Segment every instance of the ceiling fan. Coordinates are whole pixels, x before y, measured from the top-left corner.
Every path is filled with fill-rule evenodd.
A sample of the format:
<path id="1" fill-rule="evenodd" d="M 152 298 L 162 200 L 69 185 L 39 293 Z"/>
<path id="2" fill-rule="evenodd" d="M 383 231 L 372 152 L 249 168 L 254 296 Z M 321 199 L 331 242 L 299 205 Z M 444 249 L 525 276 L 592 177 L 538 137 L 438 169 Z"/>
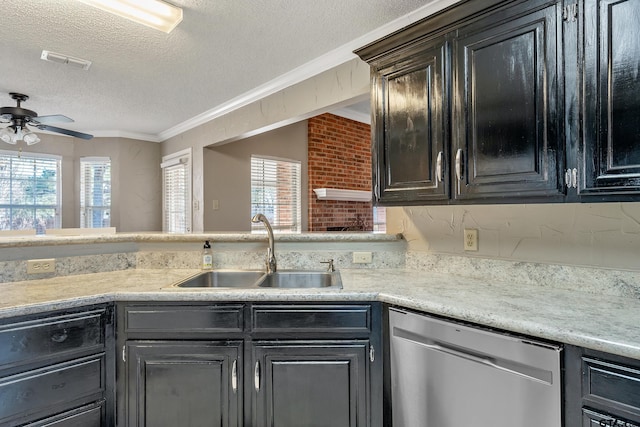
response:
<path id="1" fill-rule="evenodd" d="M 17 105 L 14 107 L 0 107 L 0 123 L 11 123 L 6 127 L 0 130 L 0 140 L 10 144 L 16 144 L 18 140 L 23 140 L 29 145 L 33 145 L 40 141 L 39 137 L 27 127 L 27 125 L 36 127 L 38 129 L 62 134 L 83 139 L 92 139 L 92 135 L 48 125 L 52 123 L 62 122 L 66 123 L 73 122 L 72 119 L 63 115 L 56 115 L 38 116 L 36 112 L 21 107 L 21 103 L 27 100 L 29 97 L 23 94 L 12 92 L 8 94 L 15 100 Z"/>

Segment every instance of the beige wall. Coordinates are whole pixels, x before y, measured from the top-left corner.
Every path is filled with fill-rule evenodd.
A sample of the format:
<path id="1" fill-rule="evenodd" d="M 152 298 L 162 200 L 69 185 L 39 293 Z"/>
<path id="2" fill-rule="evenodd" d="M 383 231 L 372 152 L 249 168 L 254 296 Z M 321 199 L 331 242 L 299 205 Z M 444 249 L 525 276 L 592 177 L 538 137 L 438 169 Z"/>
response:
<path id="1" fill-rule="evenodd" d="M 62 228 L 78 228 L 80 224 L 79 210 L 80 206 L 79 193 L 80 189 L 79 174 L 81 157 L 96 156 L 112 158 L 112 207 L 111 226 L 115 226 L 118 231 L 154 231 L 161 230 L 161 191 L 160 144 L 121 138 L 95 138 L 89 141 L 40 133 L 41 142 L 32 146 L 21 145 L 13 146 L 2 143 L 0 149 L 8 151 L 18 151 L 21 146 L 24 152 L 62 155 Z"/>
<path id="2" fill-rule="evenodd" d="M 409 250 L 485 257 L 510 260 L 640 270 L 640 203 L 613 203 L 585 204 L 572 203 L 566 204 L 493 205 L 387 208 L 388 233 L 402 232 L 407 239 Z M 479 252 L 464 252 L 462 247 L 464 227 L 478 229 Z"/>
<path id="3" fill-rule="evenodd" d="M 301 161 L 302 186 L 302 229 L 307 231 L 307 195 L 305 190 L 307 185 L 307 120 L 296 123 L 252 137 L 219 146 L 214 146 L 204 150 L 204 202 L 201 208 L 204 216 L 204 229 L 208 231 L 222 232 L 227 231 L 250 231 L 250 218 L 251 212 L 250 201 L 250 157 L 254 154 Z M 218 200 L 219 209 L 214 211 L 212 207 L 213 200 Z"/>
<path id="4" fill-rule="evenodd" d="M 204 124 L 174 137 L 162 143 L 162 152 L 163 156 L 191 147 L 193 148 L 192 159 L 193 170 L 192 175 L 194 204 L 203 206 L 204 189 L 203 185 L 204 179 L 204 147 L 245 138 L 326 112 L 332 108 L 352 104 L 355 97 L 361 99 L 369 94 L 369 66 L 358 58 L 350 61 L 295 85 Z M 194 209 L 192 223 L 194 232 L 204 231 L 204 209 Z"/>

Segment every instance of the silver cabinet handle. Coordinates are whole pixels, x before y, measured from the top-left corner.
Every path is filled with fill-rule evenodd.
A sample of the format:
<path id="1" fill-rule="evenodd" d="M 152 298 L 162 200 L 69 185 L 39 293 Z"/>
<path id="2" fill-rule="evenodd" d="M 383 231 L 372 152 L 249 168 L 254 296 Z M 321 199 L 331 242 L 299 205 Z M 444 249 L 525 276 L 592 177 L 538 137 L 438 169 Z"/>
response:
<path id="1" fill-rule="evenodd" d="M 455 167 L 456 177 L 459 182 L 462 180 L 462 159 L 463 153 L 462 149 L 458 149 L 456 153 L 455 162 Z"/>
<path id="2" fill-rule="evenodd" d="M 233 361 L 232 370 L 232 376 L 231 380 L 232 384 L 232 388 L 234 395 L 237 391 L 237 359 Z"/>
<path id="3" fill-rule="evenodd" d="M 260 362 L 258 361 L 257 360 L 255 365 L 254 372 L 254 382 L 255 390 L 258 391 L 260 390 Z"/>
<path id="4" fill-rule="evenodd" d="M 440 151 L 437 156 L 436 161 L 436 185 L 440 182 L 444 181 L 443 180 L 443 163 L 442 165 L 443 159 L 443 153 L 444 152 Z"/>

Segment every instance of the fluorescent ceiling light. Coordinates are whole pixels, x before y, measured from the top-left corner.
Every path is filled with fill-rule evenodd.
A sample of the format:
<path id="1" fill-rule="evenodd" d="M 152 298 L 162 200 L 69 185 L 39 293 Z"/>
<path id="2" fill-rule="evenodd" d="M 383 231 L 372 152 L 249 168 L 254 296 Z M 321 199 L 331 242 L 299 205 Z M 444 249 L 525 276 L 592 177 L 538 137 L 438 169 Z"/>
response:
<path id="1" fill-rule="evenodd" d="M 170 33 L 183 19 L 183 12 L 181 8 L 175 6 L 160 0 L 77 0 L 81 2 L 147 26 L 157 29 L 166 33 Z"/>

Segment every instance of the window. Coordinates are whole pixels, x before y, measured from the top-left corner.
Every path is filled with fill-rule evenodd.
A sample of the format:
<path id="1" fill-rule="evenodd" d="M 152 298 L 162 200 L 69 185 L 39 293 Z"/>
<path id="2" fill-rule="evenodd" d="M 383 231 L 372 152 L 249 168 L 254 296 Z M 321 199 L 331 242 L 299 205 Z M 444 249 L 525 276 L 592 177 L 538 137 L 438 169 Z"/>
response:
<path id="1" fill-rule="evenodd" d="M 80 159 L 80 228 L 97 228 L 110 227 L 111 187 L 111 164 L 109 158 L 99 157 L 88 157 Z"/>
<path id="2" fill-rule="evenodd" d="M 170 233 L 184 233 L 191 232 L 191 150 L 187 149 L 167 156 L 163 157 L 161 166 L 163 179 L 163 231 Z"/>
<path id="3" fill-rule="evenodd" d="M 61 157 L 49 155 L 0 151 L 0 230 L 11 230 L 35 229 L 37 234 L 43 234 L 46 229 L 60 228 L 60 191 L 61 185 L 60 172 Z"/>
<path id="4" fill-rule="evenodd" d="M 251 217 L 257 213 L 263 213 L 271 223 L 274 232 L 301 232 L 301 163 L 297 161 L 251 156 Z M 260 224 L 252 224 L 252 231 L 262 232 L 265 228 Z"/>
<path id="5" fill-rule="evenodd" d="M 386 207 L 379 207 L 373 206 L 373 232 L 378 233 L 386 233 Z"/>

